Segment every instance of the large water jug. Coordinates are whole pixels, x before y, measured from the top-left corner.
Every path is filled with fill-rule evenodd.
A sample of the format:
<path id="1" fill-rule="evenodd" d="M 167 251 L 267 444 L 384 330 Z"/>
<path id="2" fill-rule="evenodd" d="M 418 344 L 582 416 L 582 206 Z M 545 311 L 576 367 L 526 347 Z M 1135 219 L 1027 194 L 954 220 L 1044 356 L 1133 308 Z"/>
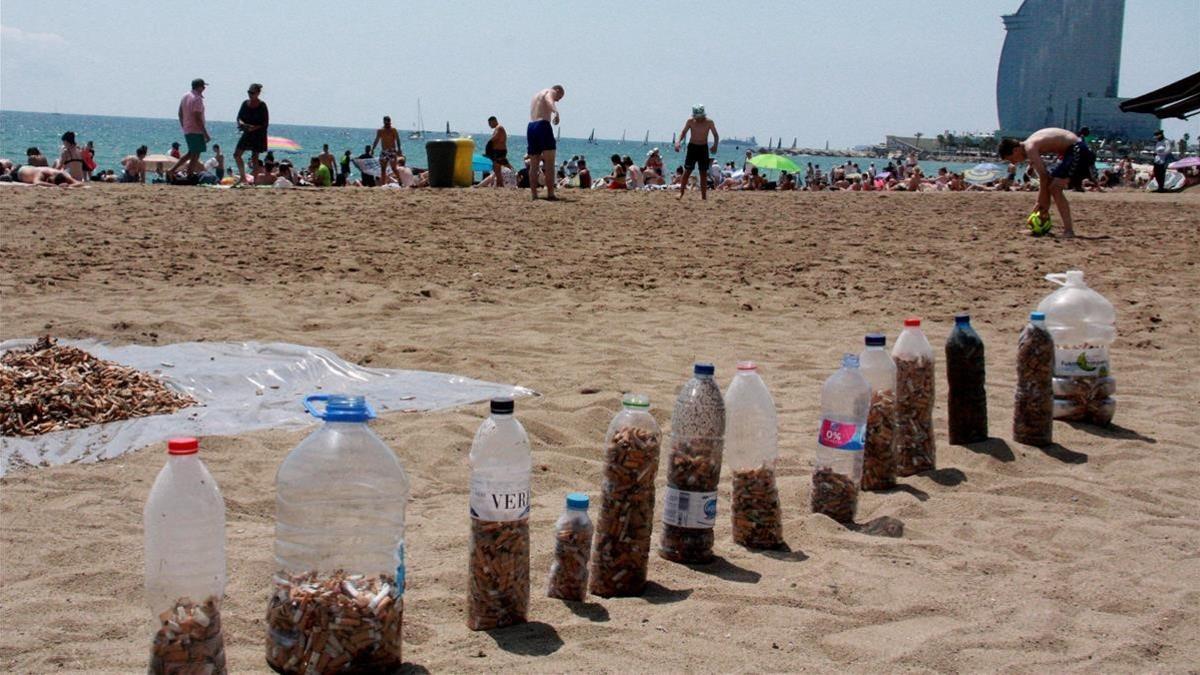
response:
<path id="1" fill-rule="evenodd" d="M 1053 339 L 1055 356 L 1054 375 L 1054 418 L 1059 419 L 1084 421 L 1100 425 L 1110 424 L 1117 403 L 1111 397 L 1116 391 L 1115 379 L 1111 375 L 1109 348 L 1116 336 L 1114 308 L 1108 300 L 1087 285 L 1082 271 L 1073 270 L 1062 274 L 1047 274 L 1046 279 L 1062 286 L 1041 301 L 1037 310 L 1044 313 L 1046 325 Z"/>
<path id="2" fill-rule="evenodd" d="M 152 646 L 149 673 L 203 672 L 226 673 L 220 614 L 221 601 L 226 582 L 224 503 L 217 484 L 198 456 L 198 441 L 193 438 L 178 438 L 168 441 L 168 460 L 157 476 L 144 509 L 145 589 L 147 602 L 160 625 Z"/>
<path id="3" fill-rule="evenodd" d="M 774 549 L 783 545 L 781 508 L 776 484 L 775 469 L 778 456 L 778 422 L 775 404 L 754 362 L 749 361 L 738 362 L 737 372 L 725 394 L 726 427 L 725 438 L 725 461 L 732 469 L 732 529 L 734 542 L 749 548 Z"/>
<path id="4" fill-rule="evenodd" d="M 864 451 L 863 472 L 860 486 L 862 490 L 872 491 L 892 489 L 896 483 L 896 433 L 896 366 L 886 349 L 886 336 L 880 333 L 872 333 L 865 336 L 865 349 L 860 355 L 860 371 L 871 386 L 871 401 L 869 410 Z"/>
<path id="5" fill-rule="evenodd" d="M 408 477 L 398 457 L 366 424 L 376 416 L 363 397 L 323 393 L 305 398 L 306 410 L 325 422 L 287 454 L 276 474 L 275 576 L 267 614 L 267 662 L 280 673 L 391 671 L 402 667 L 401 640 L 405 578 L 405 512 L 410 489 Z"/>
<path id="6" fill-rule="evenodd" d="M 695 363 L 693 369 L 693 377 L 685 383 L 678 394 L 672 416 L 671 448 L 668 458 L 667 489 L 664 497 L 663 530 L 658 554 L 665 559 L 683 563 L 706 563 L 712 561 L 713 531 L 717 514 L 717 494 L 721 469 L 726 421 L 724 402 L 719 388 L 714 379 L 715 367 L 710 363 Z"/>
<path id="7" fill-rule="evenodd" d="M 858 487 L 862 474 L 864 441 L 871 394 L 871 386 L 859 370 L 859 357 L 854 354 L 845 354 L 840 369 L 828 378 L 821 390 L 821 417 L 815 454 L 811 505 L 814 513 L 822 513 L 840 522 L 852 523 L 856 509 Z"/>
<path id="8" fill-rule="evenodd" d="M 529 540 L 530 492 L 532 461 L 529 439 L 522 425 L 514 416 L 514 401 L 510 398 L 495 398 L 490 403 L 490 413 L 477 430 L 469 455 L 471 471 L 469 504 L 471 521 L 468 581 L 468 627 L 474 630 L 488 630 L 527 621 L 530 593 Z"/>

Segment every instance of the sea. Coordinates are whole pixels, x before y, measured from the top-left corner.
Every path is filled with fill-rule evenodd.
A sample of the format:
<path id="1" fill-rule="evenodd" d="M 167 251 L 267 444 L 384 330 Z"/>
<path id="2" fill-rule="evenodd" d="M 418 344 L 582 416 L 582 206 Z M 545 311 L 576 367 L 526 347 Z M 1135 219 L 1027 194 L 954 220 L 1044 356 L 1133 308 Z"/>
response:
<path id="1" fill-rule="evenodd" d="M 23 163 L 28 147 L 37 147 L 53 162 L 59 152 L 62 133 L 73 130 L 80 145 L 93 141 L 98 169 L 113 169 L 120 173 L 120 161 L 145 143 L 151 154 L 167 154 L 173 141 L 186 146 L 177 119 L 125 117 L 0 110 L 0 157 Z M 666 168 L 671 171 L 683 163 L 684 152 L 675 153 L 669 140 L 630 140 L 563 137 L 558 142 L 557 158 L 560 162 L 577 155 L 585 158 L 594 176 L 608 175 L 612 155 L 630 156 L 640 166 L 651 149 L 659 147 Z M 271 123 L 269 134 L 294 140 L 302 148 L 298 151 L 275 151 L 276 159 L 290 159 L 295 165 L 306 164 L 327 143 L 338 158 L 348 149 L 356 158 L 374 139 L 375 129 L 283 124 Z M 444 133 L 426 131 L 423 140 L 409 140 L 410 130 L 401 130 L 402 147 L 410 167 L 427 167 L 425 141 L 448 138 Z M 857 162 L 864 171 L 872 161 L 882 168 L 888 160 L 856 157 L 795 155 L 790 158 L 803 168 L 809 161 L 824 171 L 848 161 Z M 214 143 L 220 144 L 227 159 L 227 166 L 233 166 L 232 153 L 239 135 L 234 122 L 210 121 L 208 125 Z M 741 169 L 746 151 L 759 149 L 740 142 L 722 141 L 716 159 L 723 163 L 732 161 Z M 524 153 L 525 139 L 514 126 L 509 128 L 509 159 L 516 164 Z M 943 165 L 954 172 L 970 168 L 973 164 L 921 161 L 927 176 Z M 476 141 L 477 152 L 481 154 L 490 132 L 466 133 Z"/>

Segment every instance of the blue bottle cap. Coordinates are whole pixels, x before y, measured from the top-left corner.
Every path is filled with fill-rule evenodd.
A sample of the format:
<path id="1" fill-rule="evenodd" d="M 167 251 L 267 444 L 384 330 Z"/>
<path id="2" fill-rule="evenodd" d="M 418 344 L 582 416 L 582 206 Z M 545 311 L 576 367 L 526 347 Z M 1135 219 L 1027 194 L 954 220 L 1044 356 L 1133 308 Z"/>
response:
<path id="1" fill-rule="evenodd" d="M 886 338 L 884 334 L 880 333 L 870 333 L 865 336 L 865 342 L 866 346 L 885 346 L 886 342 Z"/>
<path id="2" fill-rule="evenodd" d="M 1037 311 L 1033 311 L 1030 315 L 1030 321 L 1045 321 L 1045 316 L 1044 312 Z"/>
<path id="3" fill-rule="evenodd" d="M 955 314 L 955 325 L 969 325 L 970 321 L 970 315 L 966 313 Z"/>
<path id="4" fill-rule="evenodd" d="M 589 498 L 586 494 L 578 492 L 568 493 L 566 500 L 566 505 L 568 509 L 586 511 L 589 507 Z"/>
<path id="5" fill-rule="evenodd" d="M 694 375 L 702 375 L 711 376 L 715 374 L 715 366 L 711 363 L 702 363 L 698 362 L 694 364 Z"/>
<path id="6" fill-rule="evenodd" d="M 304 402 L 305 409 L 315 417 L 330 422 L 364 422 L 375 418 L 375 411 L 367 404 L 364 396 L 355 396 L 339 394 L 315 394 L 305 397 Z M 326 404 L 324 410 L 319 410 L 312 404 L 317 401 L 322 401 Z"/>
<path id="7" fill-rule="evenodd" d="M 514 400 L 510 397 L 497 397 L 490 400 L 490 412 L 493 414 L 513 414 L 515 407 Z"/>
<path id="8" fill-rule="evenodd" d="M 846 368 L 859 368 L 859 358 L 857 354 L 850 354 L 848 353 L 843 356 L 842 366 Z"/>

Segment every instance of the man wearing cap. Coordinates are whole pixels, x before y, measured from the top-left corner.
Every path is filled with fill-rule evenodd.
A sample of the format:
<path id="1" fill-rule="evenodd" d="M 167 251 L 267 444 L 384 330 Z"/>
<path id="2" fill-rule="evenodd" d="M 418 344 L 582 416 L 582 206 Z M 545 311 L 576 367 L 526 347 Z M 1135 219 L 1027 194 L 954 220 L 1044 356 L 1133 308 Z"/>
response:
<path id="1" fill-rule="evenodd" d="M 708 136 L 711 131 L 713 139 L 711 147 L 711 155 L 717 154 L 719 143 L 719 135 L 713 121 L 706 117 L 704 106 L 699 104 L 692 107 L 692 115 L 685 123 L 674 146 L 675 152 L 679 152 L 684 138 L 688 137 L 687 150 L 684 166 L 685 171 L 680 185 L 680 200 L 684 196 L 693 170 L 700 164 L 700 185 L 702 200 L 706 200 L 707 186 L 707 174 L 712 163 L 708 141 Z"/>
<path id="2" fill-rule="evenodd" d="M 242 103 L 237 116 L 237 123 L 241 135 L 234 151 L 238 172 L 237 181 L 242 183 L 245 173 L 243 154 L 247 151 L 251 152 L 252 166 L 257 165 L 259 161 L 259 153 L 266 152 L 268 143 L 269 110 L 266 103 L 260 99 L 262 84 L 252 83 L 247 89 L 248 99 Z"/>
<path id="3" fill-rule="evenodd" d="M 1154 150 L 1155 156 L 1153 167 L 1153 172 L 1158 186 L 1155 192 L 1167 192 L 1165 186 L 1167 167 L 1168 164 L 1173 161 L 1172 144 L 1165 136 L 1164 132 L 1161 129 L 1154 132 L 1155 146 Z"/>
<path id="4" fill-rule="evenodd" d="M 211 138 L 206 129 L 203 93 L 207 85 L 203 79 L 197 78 L 191 82 L 192 89 L 181 100 L 178 110 L 178 115 L 187 146 L 187 151 L 170 171 L 173 175 L 182 165 L 187 164 L 189 175 L 199 173 L 202 167 L 199 157 L 206 149 L 206 144 Z"/>

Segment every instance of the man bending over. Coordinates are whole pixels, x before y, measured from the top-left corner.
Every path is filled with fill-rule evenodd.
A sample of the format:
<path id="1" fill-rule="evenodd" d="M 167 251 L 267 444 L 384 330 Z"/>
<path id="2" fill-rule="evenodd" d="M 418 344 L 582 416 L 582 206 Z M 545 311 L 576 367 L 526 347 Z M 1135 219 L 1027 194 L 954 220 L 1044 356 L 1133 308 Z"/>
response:
<path id="1" fill-rule="evenodd" d="M 1068 201 L 1063 191 L 1074 177 L 1083 178 L 1090 176 L 1095 156 L 1085 141 L 1071 131 L 1059 128 L 1045 128 L 1036 132 L 1023 141 L 1012 138 L 1003 138 L 999 145 L 998 154 L 1001 159 L 1018 163 L 1026 160 L 1039 177 L 1039 190 L 1035 211 L 1044 219 L 1049 217 L 1050 200 L 1054 200 L 1062 220 L 1064 237 L 1075 237 Z M 1052 169 L 1048 169 L 1040 156 L 1044 154 L 1059 155 L 1059 160 Z"/>

